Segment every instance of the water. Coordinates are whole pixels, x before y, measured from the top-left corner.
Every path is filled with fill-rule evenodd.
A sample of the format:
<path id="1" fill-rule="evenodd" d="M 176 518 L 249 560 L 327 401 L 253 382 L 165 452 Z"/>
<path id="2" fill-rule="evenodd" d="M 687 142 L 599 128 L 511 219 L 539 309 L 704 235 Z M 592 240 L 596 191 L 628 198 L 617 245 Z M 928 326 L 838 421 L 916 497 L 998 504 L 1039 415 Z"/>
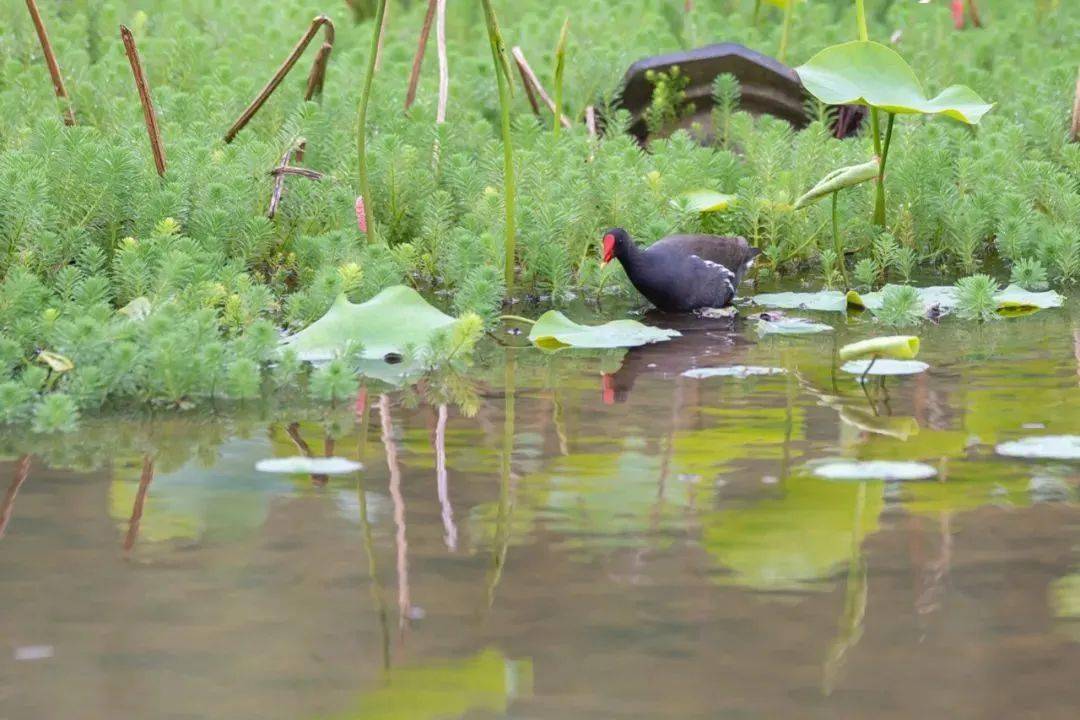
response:
<path id="1" fill-rule="evenodd" d="M 921 332 L 931 372 L 861 389 L 853 377 L 833 370 L 835 346 L 870 333 L 864 322 L 826 336 L 760 340 L 748 323 L 732 333 L 719 321 L 686 321 L 683 339 L 627 354 L 554 354 L 490 346 L 469 377 L 443 376 L 409 392 L 368 389 L 356 404 L 331 410 L 265 404 L 226 414 L 90 421 L 75 437 L 3 437 L 0 593 L 0 718 L 429 718 L 1074 717 L 1080 694 L 1074 671 L 1080 664 L 1080 464 L 998 458 L 994 444 L 1035 434 L 1080 434 L 1080 309 L 1074 307 L 981 327 L 950 320 Z M 902 484 L 831 482 L 815 478 L 806 464 L 827 457 L 924 461 L 939 470 L 937 480 Z M 360 458 L 366 469 L 349 476 L 279 476 L 254 472 L 257 459 L 305 453 Z M 773 376 L 695 380 L 680 375 L 691 366 L 760 365 L 789 370 Z"/>

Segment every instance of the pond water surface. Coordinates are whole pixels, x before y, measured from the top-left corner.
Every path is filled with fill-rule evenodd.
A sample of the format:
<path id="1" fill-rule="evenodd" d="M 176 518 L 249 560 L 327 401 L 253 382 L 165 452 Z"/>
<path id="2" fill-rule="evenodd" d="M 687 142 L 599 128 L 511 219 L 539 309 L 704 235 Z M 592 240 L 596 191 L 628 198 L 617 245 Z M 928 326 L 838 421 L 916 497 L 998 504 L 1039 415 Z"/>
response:
<path id="1" fill-rule="evenodd" d="M 138 420 L 90 420 L 72 437 L 6 434 L 0 469 L 0 720 L 79 718 L 441 718 L 1076 717 L 1080 699 L 1080 464 L 999 457 L 995 444 L 1034 435 L 1080 434 L 1080 309 L 1074 306 L 977 327 L 948 319 L 921 330 L 927 373 L 862 386 L 833 360 L 838 345 L 876 332 L 864 319 L 819 336 L 760 339 L 749 322 L 679 321 L 684 337 L 622 355 L 489 347 L 469 377 L 444 375 L 409 391 L 368 387 L 348 407 L 291 411 L 272 401 L 213 415 L 172 414 Z M 938 470 L 934 480 L 902 483 L 832 481 L 816 478 L 808 464 L 825 458 L 916 460 Z M 258 459 L 304 454 L 358 458 L 365 469 L 345 476 L 273 475 L 254 471 Z M 786 371 L 771 376 L 695 378 L 681 375 L 688 368 L 752 364 Z"/>

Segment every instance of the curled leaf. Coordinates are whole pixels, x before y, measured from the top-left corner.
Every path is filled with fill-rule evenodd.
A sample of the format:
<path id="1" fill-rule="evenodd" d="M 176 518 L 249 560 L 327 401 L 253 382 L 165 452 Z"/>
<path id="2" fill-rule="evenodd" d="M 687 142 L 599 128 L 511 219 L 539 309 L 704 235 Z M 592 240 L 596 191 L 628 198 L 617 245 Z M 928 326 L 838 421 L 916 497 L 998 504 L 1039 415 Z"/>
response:
<path id="1" fill-rule="evenodd" d="M 873 179 L 878 176 L 880 165 L 878 159 L 876 158 L 868 162 L 840 168 L 831 172 L 822 178 L 815 186 L 796 201 L 794 208 L 798 209 L 806 207 L 831 194 Z"/>
<path id="2" fill-rule="evenodd" d="M 916 357 L 920 348 L 919 338 L 914 336 L 888 336 L 884 337 L 873 338 L 843 346 L 838 353 L 840 359 L 844 361 L 871 357 L 907 360 Z"/>

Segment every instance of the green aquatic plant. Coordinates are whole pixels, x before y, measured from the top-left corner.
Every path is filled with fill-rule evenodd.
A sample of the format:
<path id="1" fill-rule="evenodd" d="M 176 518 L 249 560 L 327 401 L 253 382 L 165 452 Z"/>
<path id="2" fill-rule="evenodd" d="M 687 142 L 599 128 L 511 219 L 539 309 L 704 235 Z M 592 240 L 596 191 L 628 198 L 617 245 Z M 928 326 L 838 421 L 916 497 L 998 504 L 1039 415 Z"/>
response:
<path id="1" fill-rule="evenodd" d="M 652 135 L 659 133 L 666 127 L 675 123 L 693 110 L 692 104 L 688 104 L 686 92 L 690 80 L 676 64 L 668 72 L 648 70 L 645 77 L 653 87 L 650 103 L 645 113 L 647 131 Z"/>
<path id="2" fill-rule="evenodd" d="M 995 296 L 998 291 L 997 283 L 989 276 L 980 274 L 962 278 L 956 284 L 956 311 L 958 316 L 965 319 L 981 321 L 987 321 L 997 319 L 998 302 Z"/>
<path id="3" fill-rule="evenodd" d="M 881 306 L 873 312 L 877 320 L 886 326 L 895 327 L 907 327 L 919 324 L 923 314 L 923 303 L 914 287 L 891 285 L 884 289 Z"/>
<path id="4" fill-rule="evenodd" d="M 795 70 L 808 91 L 821 102 L 831 105 L 860 104 L 871 108 L 871 127 L 875 152 L 880 164 L 875 198 L 874 223 L 885 227 L 885 196 L 884 181 L 893 135 L 896 114 L 942 115 L 975 126 L 992 107 L 967 86 L 951 86 L 933 98 L 928 98 L 918 77 L 898 53 L 888 47 L 868 40 L 864 13 L 860 12 L 860 40 L 827 47 Z M 887 126 L 882 139 L 878 119 L 878 110 L 887 114 Z"/>
<path id="5" fill-rule="evenodd" d="M 1022 258 L 1012 267 L 1011 283 L 1018 285 L 1026 290 L 1038 292 L 1048 290 L 1049 284 L 1047 272 L 1040 261 L 1034 258 Z"/>
<path id="6" fill-rule="evenodd" d="M 741 87 L 737 77 L 729 73 L 721 73 L 714 79 L 711 92 L 713 104 L 712 117 L 713 129 L 716 141 L 721 148 L 729 148 L 732 137 L 732 127 L 741 99 Z"/>
<path id="7" fill-rule="evenodd" d="M 77 427 L 79 416 L 78 406 L 72 397 L 64 393 L 56 392 L 46 396 L 37 403 L 33 411 L 33 430 L 38 433 L 71 432 Z"/>

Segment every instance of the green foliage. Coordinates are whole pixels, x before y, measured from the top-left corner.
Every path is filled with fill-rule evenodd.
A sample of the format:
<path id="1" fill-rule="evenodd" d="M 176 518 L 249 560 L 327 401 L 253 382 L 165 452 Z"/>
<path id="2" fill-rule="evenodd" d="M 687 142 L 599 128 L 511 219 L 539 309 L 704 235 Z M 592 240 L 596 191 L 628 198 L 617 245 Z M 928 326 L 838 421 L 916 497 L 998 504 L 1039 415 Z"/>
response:
<path id="1" fill-rule="evenodd" d="M 1037 259 L 1031 258 L 1020 259 L 1012 268 L 1011 282 L 1027 290 L 1035 292 L 1048 290 L 1049 286 L 1047 271 Z"/>
<path id="2" fill-rule="evenodd" d="M 670 71 L 666 72 L 647 71 L 646 78 L 653 87 L 651 100 L 645 114 L 647 130 L 651 134 L 655 134 L 674 123 L 687 114 L 693 112 L 693 104 L 687 102 L 686 91 L 690 81 L 678 66 L 672 66 Z"/>
<path id="3" fill-rule="evenodd" d="M 986 275 L 974 275 L 960 279 L 956 284 L 957 294 L 957 313 L 961 318 L 982 321 L 997 319 L 997 302 L 994 297 L 998 290 L 996 282 L 990 277 Z"/>
<path id="4" fill-rule="evenodd" d="M 254 0 L 238 13 L 225 6 L 144 1 L 140 46 L 163 127 L 170 171 L 160 180 L 153 169 L 127 64 L 104 27 L 129 15 L 129 4 L 104 0 L 87 13 L 42 8 L 68 82 L 79 125 L 61 124 L 32 26 L 21 5 L 12 5 L 1 24 L 0 137 L 0 421 L 30 422 L 44 394 L 63 392 L 82 414 L 128 402 L 181 407 L 248 395 L 264 382 L 282 389 L 305 381 L 295 357 L 269 358 L 275 335 L 304 327 L 323 315 L 341 292 L 357 304 L 393 285 L 407 283 L 454 315 L 470 312 L 493 324 L 506 294 L 504 240 L 507 228 L 501 118 L 489 43 L 452 40 L 474 36 L 481 8 L 449 12 L 453 78 L 447 122 L 435 128 L 436 63 L 426 62 L 416 103 L 408 116 L 399 111 L 416 34 L 393 29 L 418 26 L 424 3 L 400 9 L 385 35 L 380 75 L 368 107 L 366 155 L 371 178 L 370 225 L 384 242 L 368 248 L 356 226 L 358 70 L 369 61 L 376 3 L 365 1 L 356 26 L 331 8 L 338 30 L 321 102 L 301 100 L 306 57 L 232 144 L 220 143 L 221 134 L 266 80 L 313 14 L 311 5 Z M 632 119 L 614 103 L 621 76 L 632 61 L 675 48 L 688 27 L 666 25 L 662 0 L 635 0 L 625 13 L 593 1 L 570 9 L 576 37 L 617 37 L 620 42 L 566 45 L 563 110 L 575 123 L 554 139 L 518 92 L 509 101 L 516 184 L 516 293 L 558 306 L 598 290 L 597 244 L 604 228 L 623 225 L 645 244 L 676 231 L 742 234 L 767 253 L 773 274 L 841 284 L 828 201 L 794 212 L 794 200 L 832 168 L 864 162 L 874 154 L 867 134 L 841 142 L 831 136 L 824 107 L 797 133 L 784 121 L 740 111 L 738 84 L 728 75 L 713 84 L 715 144 L 703 147 L 686 131 L 651 140 L 647 152 L 625 133 Z M 999 258 L 1021 284 L 1046 282 L 1057 289 L 1080 280 L 1080 148 L 1066 142 L 1068 102 L 1076 71 L 1072 39 L 1080 30 L 1080 5 L 1065 2 L 1041 25 L 1032 13 L 1016 13 L 975 33 L 940 32 L 941 16 L 916 3 L 892 3 L 887 28 L 904 27 L 902 53 L 929 90 L 963 83 L 1000 103 L 974 134 L 957 123 L 897 121 L 888 165 L 891 242 L 868 222 L 874 194 L 869 184 L 845 190 L 838 205 L 843 248 L 862 285 L 872 287 L 926 270 L 977 273 L 988 258 Z M 549 58 L 565 16 L 542 2 L 505 4 L 502 33 L 531 59 Z M 794 65 L 852 32 L 850 16 L 829 3 L 806 3 L 787 51 Z M 748 13 L 731 13 L 727 3 L 696 3 L 691 17 L 697 28 L 722 28 L 725 39 L 772 52 L 780 27 L 752 28 Z M 320 182 L 289 175 L 276 217 L 265 217 L 274 179 L 267 174 L 299 136 L 308 140 L 303 166 L 324 173 Z M 669 200 L 702 188 L 736 195 L 730 213 L 692 213 Z M 661 77 L 652 115 L 670 119 L 684 108 L 686 76 Z M 32 361 L 42 349 L 72 358 L 75 369 L 58 377 Z M 590 103 L 597 108 L 605 132 L 592 140 L 579 120 Z M 633 291 L 620 273 L 608 272 L 604 290 L 628 295 Z M 137 318 L 117 311 L 137 299 L 147 312 Z"/>
<path id="5" fill-rule="evenodd" d="M 76 428 L 79 415 L 78 408 L 73 398 L 66 394 L 57 392 L 47 395 L 34 407 L 33 416 L 33 431 L 39 433 L 70 432 Z"/>
<path id="6" fill-rule="evenodd" d="M 892 327 L 906 327 L 919 324 L 922 318 L 922 303 L 915 288 L 910 286 L 890 285 L 884 289 L 882 297 L 882 305 L 875 313 L 875 317 L 883 324 Z"/>

